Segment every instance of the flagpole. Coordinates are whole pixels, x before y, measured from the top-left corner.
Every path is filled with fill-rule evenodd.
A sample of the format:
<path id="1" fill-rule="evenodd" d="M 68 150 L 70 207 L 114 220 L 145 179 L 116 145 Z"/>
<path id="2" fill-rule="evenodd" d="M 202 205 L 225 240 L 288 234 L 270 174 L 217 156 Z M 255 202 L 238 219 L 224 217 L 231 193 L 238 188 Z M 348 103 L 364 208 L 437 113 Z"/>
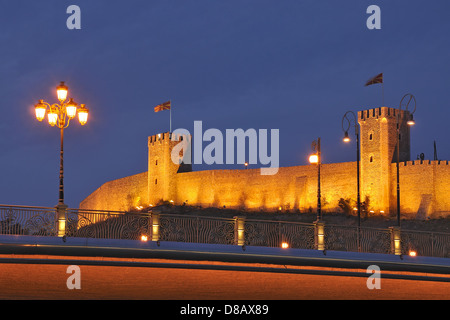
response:
<path id="1" fill-rule="evenodd" d="M 386 106 L 384 104 L 384 80 L 382 83 L 382 106 Z"/>
<path id="2" fill-rule="evenodd" d="M 169 108 L 170 114 L 170 119 L 169 123 L 170 123 L 169 133 L 173 132 L 172 131 L 172 120 L 171 113 L 172 107 L 171 100 L 169 100 L 170 106 L 170 110 Z"/>

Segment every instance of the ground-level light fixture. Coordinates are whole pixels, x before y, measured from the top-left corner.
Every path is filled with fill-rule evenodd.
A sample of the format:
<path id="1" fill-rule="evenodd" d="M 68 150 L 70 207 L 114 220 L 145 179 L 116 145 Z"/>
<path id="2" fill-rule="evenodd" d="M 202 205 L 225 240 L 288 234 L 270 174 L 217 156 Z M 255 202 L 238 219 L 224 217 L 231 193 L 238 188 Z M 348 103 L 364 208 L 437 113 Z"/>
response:
<path id="1" fill-rule="evenodd" d="M 417 256 L 417 252 L 413 250 L 410 250 L 409 252 L 409 256 L 414 257 L 416 257 Z"/>

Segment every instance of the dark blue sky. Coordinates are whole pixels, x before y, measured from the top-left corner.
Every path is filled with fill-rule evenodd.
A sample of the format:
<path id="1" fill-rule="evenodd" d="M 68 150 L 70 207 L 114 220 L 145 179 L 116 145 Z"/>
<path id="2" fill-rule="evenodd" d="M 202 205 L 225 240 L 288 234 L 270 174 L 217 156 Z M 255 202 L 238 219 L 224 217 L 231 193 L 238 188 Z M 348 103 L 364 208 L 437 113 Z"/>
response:
<path id="1" fill-rule="evenodd" d="M 2 115 L 0 122 L 0 204 L 55 206 L 58 198 L 59 152 L 59 130 L 35 119 L 33 105 L 40 99 L 56 103 L 55 86 L 66 80 L 70 96 L 90 109 L 90 118 L 84 128 L 74 121 L 65 132 L 65 199 L 69 207 L 77 207 L 80 201 L 105 182 L 147 170 L 147 136 L 168 130 L 168 112 L 153 113 L 154 106 L 171 98 L 173 127 L 192 130 L 194 120 L 202 120 L 204 128 L 280 129 L 280 166 L 306 165 L 311 141 L 321 136 L 324 162 L 355 161 L 355 147 L 342 144 L 341 118 L 345 112 L 381 106 L 381 85 L 363 87 L 366 80 L 380 72 L 384 73 L 385 106 L 397 107 L 403 94 L 412 93 L 417 99 L 416 125 L 411 132 L 411 158 L 423 152 L 427 160 L 433 158 L 433 140 L 437 141 L 439 159 L 450 159 L 449 125 L 450 73 L 450 3 L 446 0 L 420 1 L 404 0 L 384 1 L 344 0 L 338 1 L 270 0 L 90 1 L 2 1 L 0 12 L 0 103 Z M 366 9 L 371 3 L 381 7 L 381 30 L 368 30 Z M 81 8 L 81 30 L 68 30 L 66 8 L 74 3 Z"/>

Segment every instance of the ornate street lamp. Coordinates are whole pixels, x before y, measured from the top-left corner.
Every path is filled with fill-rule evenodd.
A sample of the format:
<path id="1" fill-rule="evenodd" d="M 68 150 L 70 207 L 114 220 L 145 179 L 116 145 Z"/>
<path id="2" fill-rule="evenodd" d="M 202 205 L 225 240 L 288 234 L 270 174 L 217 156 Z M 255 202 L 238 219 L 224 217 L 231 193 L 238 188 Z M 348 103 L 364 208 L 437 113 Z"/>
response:
<path id="1" fill-rule="evenodd" d="M 64 202 L 64 184 L 63 179 L 64 175 L 63 162 L 63 145 L 64 129 L 68 127 L 70 122 L 76 115 L 78 112 L 78 119 L 81 125 L 86 124 L 88 117 L 89 111 L 84 104 L 77 105 L 73 99 L 71 98 L 66 102 L 68 91 L 68 87 L 62 82 L 56 87 L 57 97 L 60 103 L 61 104 L 53 103 L 55 104 L 50 104 L 40 99 L 35 106 L 35 113 L 38 121 L 43 121 L 47 112 L 48 123 L 52 126 L 57 126 L 60 130 L 61 143 L 60 152 L 60 168 L 59 199 L 58 204 L 56 207 L 59 214 L 59 236 L 63 236 L 65 234 L 61 234 L 65 228 L 65 210 L 67 207 Z"/>
<path id="2" fill-rule="evenodd" d="M 358 237 L 357 241 L 358 245 L 358 250 L 360 250 L 360 238 L 359 236 L 361 224 L 361 210 L 360 187 L 360 150 L 359 129 L 359 125 L 356 114 L 352 111 L 347 111 L 344 115 L 342 119 L 342 128 L 344 132 L 344 136 L 343 141 L 346 143 L 350 142 L 351 140 L 348 133 L 353 121 L 355 130 L 356 142 L 357 150 L 356 148 L 357 170 L 357 204 L 358 226 Z M 351 117 L 348 116 L 351 115 Z"/>
<path id="3" fill-rule="evenodd" d="M 318 185 L 317 204 L 317 220 L 320 221 L 322 220 L 321 201 L 321 192 L 320 177 L 321 157 L 320 140 L 320 136 L 318 139 L 312 142 L 311 146 L 312 150 L 314 153 L 309 156 L 309 162 L 312 164 L 317 164 L 318 168 Z"/>
<path id="4" fill-rule="evenodd" d="M 414 107 L 413 111 L 409 114 L 409 118 L 405 119 L 408 126 L 411 126 L 415 124 L 413 117 L 413 115 L 416 109 L 416 102 L 415 97 L 411 94 L 405 94 L 402 98 L 399 105 L 399 111 L 397 115 L 397 161 L 396 165 L 397 181 L 397 224 L 400 228 L 400 176 L 399 172 L 400 152 L 400 126 L 404 119 L 402 113 L 401 115 L 402 104 L 406 97 L 409 97 L 409 99 L 406 103 L 405 108 L 405 115 L 408 115 L 408 108 L 412 100 L 414 103 Z"/>

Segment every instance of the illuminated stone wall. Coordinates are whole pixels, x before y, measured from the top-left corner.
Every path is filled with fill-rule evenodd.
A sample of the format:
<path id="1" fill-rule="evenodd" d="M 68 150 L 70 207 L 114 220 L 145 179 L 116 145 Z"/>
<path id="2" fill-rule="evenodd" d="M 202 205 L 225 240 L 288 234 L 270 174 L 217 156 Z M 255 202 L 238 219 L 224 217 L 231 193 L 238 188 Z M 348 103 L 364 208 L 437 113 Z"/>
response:
<path id="1" fill-rule="evenodd" d="M 79 208 L 84 209 L 108 210 L 117 211 L 126 211 L 141 206 L 148 206 L 148 184 L 147 171 L 139 174 L 118 179 L 106 182 L 81 202 Z"/>
<path id="2" fill-rule="evenodd" d="M 171 200 L 178 204 L 185 203 L 195 205 L 234 208 L 240 208 L 254 210 L 285 210 L 305 212 L 309 210 L 316 210 L 317 204 L 317 166 L 313 165 L 306 166 L 284 167 L 279 169 L 278 173 L 272 176 L 260 175 L 260 169 L 224 170 L 216 170 L 182 173 L 176 176 L 177 193 Z M 356 199 L 356 162 L 350 163 L 322 164 L 321 175 L 322 208 L 326 211 L 337 211 L 339 197 Z"/>
<path id="3" fill-rule="evenodd" d="M 409 161 L 400 163 L 400 188 L 401 212 L 407 214 L 411 217 L 424 218 L 429 216 L 436 217 L 448 216 L 450 213 L 450 166 L 448 161 L 435 161 L 425 160 L 423 161 L 417 160 L 415 161 Z M 391 207 L 396 213 L 396 164 L 393 163 L 391 169 Z"/>
<path id="4" fill-rule="evenodd" d="M 187 155 L 178 154 L 178 163 L 172 163 L 171 151 L 179 142 L 171 141 L 169 133 L 162 133 L 148 137 L 148 172 L 108 182 L 103 185 L 81 203 L 79 208 L 111 210 L 117 211 L 135 209 L 139 206 L 155 205 L 162 200 L 182 204 L 260 210 L 279 210 L 297 212 L 317 211 L 317 165 L 281 167 L 276 175 L 261 175 L 259 169 L 223 170 L 212 170 L 192 172 L 192 166 L 183 163 Z M 368 196 L 373 214 L 396 213 L 396 162 L 398 109 L 381 107 L 358 112 L 358 121 L 360 125 L 361 157 L 361 202 Z M 443 216 L 450 215 L 450 166 L 447 161 L 410 161 L 410 130 L 406 123 L 410 113 L 401 110 L 400 117 L 400 144 L 401 212 L 411 217 L 425 218 L 433 214 Z M 356 200 L 356 162 L 322 164 L 321 175 L 322 208 L 324 212 L 339 212 L 338 203 L 340 198 Z"/>
<path id="5" fill-rule="evenodd" d="M 297 212 L 297 208 L 301 212 L 315 211 L 317 207 L 317 167 L 312 165 L 280 168 L 278 174 L 271 176 L 262 176 L 259 169 L 227 170 L 216 170 L 176 173 L 172 184 L 177 192 L 164 200 L 173 200 L 175 204 L 182 204 L 221 207 L 276 211 L 280 208 L 284 211 Z M 450 212 L 450 165 L 448 161 L 427 161 L 409 161 L 400 163 L 401 203 L 401 213 L 411 218 L 421 218 L 441 216 L 448 216 Z M 80 208 L 122 211 L 157 203 L 148 201 L 147 172 L 107 182 L 90 195 L 80 204 Z M 339 212 L 338 202 L 341 197 L 356 200 L 356 162 L 322 164 L 321 175 L 322 209 L 326 212 Z M 390 204 L 392 214 L 396 212 L 396 164 L 392 162 L 390 173 Z M 390 213 L 371 201 L 371 209 L 375 215 Z M 163 200 L 162 195 L 156 194 L 152 199 Z"/>

